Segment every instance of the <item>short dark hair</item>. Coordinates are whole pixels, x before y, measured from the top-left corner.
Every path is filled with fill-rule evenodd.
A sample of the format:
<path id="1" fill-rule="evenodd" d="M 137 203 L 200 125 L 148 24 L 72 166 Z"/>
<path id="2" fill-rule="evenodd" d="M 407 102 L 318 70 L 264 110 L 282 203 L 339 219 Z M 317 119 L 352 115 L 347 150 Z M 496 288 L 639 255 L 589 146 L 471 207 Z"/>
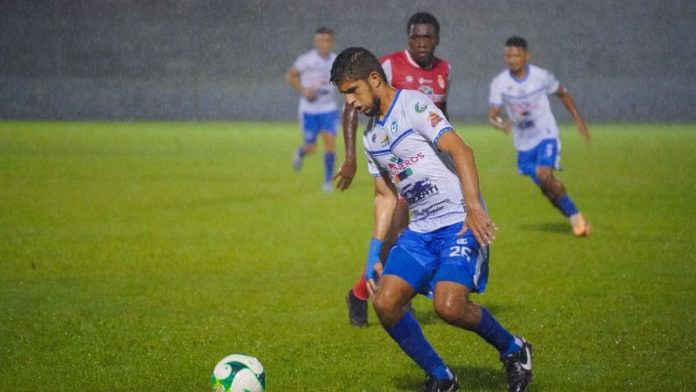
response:
<path id="1" fill-rule="evenodd" d="M 419 12 L 412 15 L 409 19 L 407 25 L 407 33 L 410 33 L 410 29 L 412 25 L 421 24 L 432 25 L 435 31 L 439 36 L 440 29 L 440 25 L 437 19 L 431 14 L 427 12 Z"/>
<path id="2" fill-rule="evenodd" d="M 519 36 L 512 36 L 506 40 L 505 46 L 510 47 L 518 47 L 527 50 L 528 46 L 527 41 L 523 38 Z"/>
<path id="3" fill-rule="evenodd" d="M 378 72 L 381 78 L 386 82 L 387 78 L 379 61 L 375 55 L 366 49 L 361 47 L 350 47 L 340 52 L 334 61 L 331 68 L 330 79 L 331 83 L 337 86 L 340 83 L 346 80 L 353 80 L 351 81 L 363 80 L 367 81 L 369 75 L 373 72 Z"/>
<path id="4" fill-rule="evenodd" d="M 321 26 L 315 30 L 315 34 L 325 34 L 334 35 L 334 31 L 331 29 L 325 26 Z"/>

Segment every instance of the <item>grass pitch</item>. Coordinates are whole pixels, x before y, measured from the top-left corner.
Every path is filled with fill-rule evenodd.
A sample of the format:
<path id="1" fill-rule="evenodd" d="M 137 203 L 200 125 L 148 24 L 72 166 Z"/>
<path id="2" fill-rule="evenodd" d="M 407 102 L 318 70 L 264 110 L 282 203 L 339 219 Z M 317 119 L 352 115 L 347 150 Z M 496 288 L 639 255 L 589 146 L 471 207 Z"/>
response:
<path id="1" fill-rule="evenodd" d="M 296 124 L 258 123 L 91 123 L 1 122 L 0 133 L 0 390 L 206 391 L 214 364 L 229 353 L 241 352 L 257 356 L 266 368 L 269 391 L 408 391 L 420 389 L 423 375 L 377 324 L 372 312 L 368 329 L 349 327 L 343 298 L 363 266 L 372 222 L 372 189 L 363 164 L 349 192 L 321 193 L 321 156 L 308 157 L 302 174 L 292 172 L 289 160 L 300 139 Z M 523 335 L 535 345 L 533 391 L 618 391 L 691 390 L 696 381 L 691 365 L 696 362 L 696 128 L 692 125 L 591 125 L 594 141 L 587 146 L 569 125 L 563 129 L 563 171 L 558 175 L 594 227 L 591 238 L 573 239 L 568 224 L 526 179 L 516 174 L 512 140 L 485 126 L 459 125 L 459 132 L 475 149 L 484 195 L 499 230 L 492 252 L 491 273 L 487 294 L 477 297 L 511 331 Z M 471 333 L 457 330 L 436 319 L 428 301 L 419 297 L 414 303 L 426 336 L 458 375 L 465 391 L 505 391 L 504 373 L 493 349 Z"/>

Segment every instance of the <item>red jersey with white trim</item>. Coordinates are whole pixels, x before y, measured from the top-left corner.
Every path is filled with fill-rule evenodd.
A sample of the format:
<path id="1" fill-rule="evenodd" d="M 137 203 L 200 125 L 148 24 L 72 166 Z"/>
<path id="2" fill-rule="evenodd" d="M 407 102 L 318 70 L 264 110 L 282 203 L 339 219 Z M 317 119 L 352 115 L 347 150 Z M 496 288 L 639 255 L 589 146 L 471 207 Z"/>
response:
<path id="1" fill-rule="evenodd" d="M 442 109 L 442 105 L 446 103 L 448 90 L 450 82 L 450 64 L 445 60 L 433 56 L 433 63 L 431 69 L 425 69 L 419 66 L 411 56 L 408 50 L 404 50 L 382 57 L 380 61 L 390 84 L 397 89 L 418 90 L 430 98 L 438 108 Z"/>

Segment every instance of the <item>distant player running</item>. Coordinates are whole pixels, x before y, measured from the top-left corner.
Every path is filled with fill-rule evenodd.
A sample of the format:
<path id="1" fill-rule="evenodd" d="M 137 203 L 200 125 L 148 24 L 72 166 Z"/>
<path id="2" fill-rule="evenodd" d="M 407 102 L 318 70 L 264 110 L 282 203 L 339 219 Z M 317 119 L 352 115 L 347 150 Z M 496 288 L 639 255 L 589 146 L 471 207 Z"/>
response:
<path id="1" fill-rule="evenodd" d="M 510 391 L 523 391 L 530 382 L 532 374 L 531 345 L 521 338 L 513 336 L 483 307 L 469 301 L 470 293 L 483 292 L 486 286 L 488 271 L 488 246 L 494 239 L 495 226 L 484 209 L 472 150 L 457 134 L 440 109 L 423 93 L 411 90 L 398 90 L 389 85 L 381 65 L 373 54 L 362 48 L 348 48 L 339 54 L 331 69 L 331 81 L 345 97 L 346 103 L 370 118 L 363 136 L 363 143 L 374 182 L 375 198 L 373 241 L 377 246 L 384 241 L 397 203 L 397 193 L 406 200 L 411 216 L 409 227 L 401 233 L 389 255 L 383 270 L 379 259 L 368 259 L 365 270 L 375 310 L 384 329 L 403 351 L 425 371 L 426 377 L 423 392 L 458 391 L 458 380 L 425 338 L 418 322 L 404 307 L 417 293 L 432 291 L 434 310 L 441 319 L 454 326 L 472 331 L 497 349 L 505 366 Z"/>
<path id="2" fill-rule="evenodd" d="M 447 117 L 447 99 L 450 83 L 450 64 L 434 55 L 439 39 L 440 23 L 431 13 L 419 12 L 412 15 L 407 22 L 408 48 L 382 57 L 380 61 L 388 81 L 394 88 L 420 91 L 429 97 L 442 112 Z M 346 160 L 340 167 L 336 175 L 338 188 L 344 190 L 349 187 L 356 171 L 355 148 L 355 139 L 358 113 L 351 105 L 345 105 L 343 112 L 343 130 L 346 154 Z M 362 274 L 347 295 L 347 299 L 350 323 L 357 326 L 367 326 L 367 302 L 369 295 L 364 274 Z M 388 252 L 399 233 L 407 226 L 409 221 L 408 210 L 402 199 L 398 204 L 381 256 L 372 245 L 368 254 L 369 258 L 385 259 Z"/>
<path id="3" fill-rule="evenodd" d="M 329 75 L 331 66 L 336 56 L 331 50 L 334 42 L 332 29 L 322 27 L 316 30 L 314 37 L 314 49 L 298 57 L 286 74 L 287 83 L 301 94 L 298 111 L 303 137 L 303 143 L 296 151 L 293 157 L 293 166 L 296 171 L 301 170 L 304 157 L 314 152 L 318 135 L 322 135 L 324 142 L 324 158 L 325 174 L 322 189 L 326 192 L 331 192 L 335 158 L 334 147 L 334 142 L 337 129 L 339 116 L 334 88 L 329 84 Z"/>
<path id="4" fill-rule="evenodd" d="M 554 171 L 559 169 L 561 146 L 558 127 L 549 105 L 547 94 L 555 94 L 572 116 L 581 135 L 588 142 L 592 139 L 583 119 L 579 114 L 571 95 L 558 81 L 553 74 L 546 70 L 528 63 L 530 57 L 526 39 L 515 36 L 507 40 L 505 46 L 505 58 L 508 68 L 493 79 L 490 87 L 489 112 L 489 122 L 496 128 L 501 130 L 506 134 L 513 132 L 515 146 L 518 152 L 518 169 L 521 174 L 529 176 L 553 205 L 569 218 L 575 236 L 585 236 L 590 234 L 591 227 L 568 194 L 564 186 L 554 175 Z M 509 121 L 503 121 L 501 117 L 501 106 L 505 107 Z"/>

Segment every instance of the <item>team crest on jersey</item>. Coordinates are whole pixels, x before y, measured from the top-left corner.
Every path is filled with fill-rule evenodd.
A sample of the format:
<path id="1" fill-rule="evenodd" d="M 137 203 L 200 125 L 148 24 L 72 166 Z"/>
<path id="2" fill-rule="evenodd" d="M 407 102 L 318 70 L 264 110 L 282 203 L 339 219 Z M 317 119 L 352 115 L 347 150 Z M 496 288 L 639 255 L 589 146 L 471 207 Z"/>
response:
<path id="1" fill-rule="evenodd" d="M 397 121 L 392 121 L 392 123 L 390 125 L 390 132 L 395 135 L 397 133 L 398 129 L 398 125 Z"/>
<path id="2" fill-rule="evenodd" d="M 444 78 L 442 74 L 439 74 L 438 77 L 438 84 L 441 89 L 444 89 L 445 87 L 445 82 Z"/>
<path id="3" fill-rule="evenodd" d="M 434 112 L 430 112 L 428 116 L 429 119 L 433 128 L 440 122 L 443 120 L 438 114 Z"/>
<path id="4" fill-rule="evenodd" d="M 427 105 L 426 103 L 418 102 L 415 105 L 415 111 L 418 113 L 422 113 L 427 109 Z"/>

